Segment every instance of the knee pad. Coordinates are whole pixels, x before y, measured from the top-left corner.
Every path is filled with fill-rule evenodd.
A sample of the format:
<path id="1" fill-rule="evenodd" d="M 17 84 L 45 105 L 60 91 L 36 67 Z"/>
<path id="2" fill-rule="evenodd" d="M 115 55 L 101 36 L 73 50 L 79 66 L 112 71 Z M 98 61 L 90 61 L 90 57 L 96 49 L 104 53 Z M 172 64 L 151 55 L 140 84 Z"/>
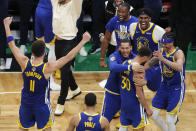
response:
<path id="1" fill-rule="evenodd" d="M 175 118 L 176 115 L 170 114 L 166 114 L 166 122 L 168 125 L 173 124 L 175 124 L 176 120 L 176 116 Z"/>
<path id="2" fill-rule="evenodd" d="M 120 127 L 118 131 L 128 131 L 128 127 Z"/>
<path id="3" fill-rule="evenodd" d="M 155 120 L 159 117 L 160 111 L 161 110 L 152 109 L 153 113 L 151 117 L 151 119 Z"/>

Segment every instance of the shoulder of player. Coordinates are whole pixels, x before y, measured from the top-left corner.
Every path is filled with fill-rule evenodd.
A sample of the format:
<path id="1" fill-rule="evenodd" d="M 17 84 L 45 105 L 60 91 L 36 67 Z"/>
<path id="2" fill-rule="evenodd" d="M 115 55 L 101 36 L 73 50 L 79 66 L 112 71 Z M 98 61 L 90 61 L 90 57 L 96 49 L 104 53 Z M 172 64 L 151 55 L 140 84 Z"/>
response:
<path id="1" fill-rule="evenodd" d="M 109 124 L 109 123 L 106 117 L 102 116 L 101 115 L 100 121 L 101 127 L 104 128 L 110 125 Z"/>
<path id="2" fill-rule="evenodd" d="M 184 58 L 184 54 L 182 50 L 180 49 L 178 49 L 174 55 L 174 58 L 178 59 L 183 58 Z"/>

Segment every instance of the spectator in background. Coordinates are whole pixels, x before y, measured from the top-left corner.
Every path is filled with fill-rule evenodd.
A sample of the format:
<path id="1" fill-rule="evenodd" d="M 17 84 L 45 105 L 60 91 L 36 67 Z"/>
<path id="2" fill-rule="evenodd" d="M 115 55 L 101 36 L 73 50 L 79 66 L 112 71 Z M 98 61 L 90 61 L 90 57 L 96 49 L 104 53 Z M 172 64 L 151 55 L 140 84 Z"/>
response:
<path id="1" fill-rule="evenodd" d="M 126 0 L 124 1 L 130 5 L 132 5 L 135 11 L 137 11 L 139 9 L 144 7 L 144 0 Z M 136 15 L 135 13 L 134 17 Z"/>
<path id="2" fill-rule="evenodd" d="M 98 26 L 98 22 L 97 20 L 99 16 L 99 14 L 101 10 L 101 5 L 103 5 L 106 0 L 92 0 L 92 8 L 91 6 L 92 10 L 92 32 L 93 44 L 92 48 L 88 51 L 88 54 L 93 54 L 101 50 L 100 47 L 101 44 L 99 38 L 98 28 L 97 24 Z"/>
<path id="3" fill-rule="evenodd" d="M 26 47 L 28 36 L 28 32 L 31 15 L 33 18 L 33 22 L 34 24 L 35 14 L 35 10 L 37 6 L 39 0 L 19 0 L 20 14 L 20 45 L 21 45 L 20 49 L 23 54 L 27 51 Z"/>
<path id="4" fill-rule="evenodd" d="M 53 31 L 56 36 L 55 45 L 55 50 L 56 58 L 58 59 L 63 56 L 67 54 L 76 46 L 77 40 L 76 36 L 78 31 L 76 24 L 77 21 L 80 16 L 82 8 L 82 4 L 83 0 L 51 0 L 53 8 Z M 72 61 L 71 61 L 65 65 L 61 68 L 61 85 L 60 96 L 59 96 L 55 112 L 55 115 L 61 115 L 64 111 L 64 104 L 66 99 L 70 99 L 77 96 L 77 95 L 81 94 L 81 90 L 80 89 L 76 83 L 73 75 L 71 69 Z M 72 90 L 68 93 L 69 86 Z"/>
<path id="5" fill-rule="evenodd" d="M 37 5 L 35 16 L 35 35 L 37 39 L 42 39 L 44 36 L 44 40 L 46 45 L 49 49 L 48 57 L 48 61 L 54 61 L 56 60 L 55 51 L 54 53 L 55 44 L 54 46 L 55 37 L 52 31 L 52 9 L 51 0 L 39 0 L 38 7 Z M 55 82 L 51 73 L 50 80 L 50 89 L 55 90 L 60 90 L 60 86 L 57 84 Z"/>
<path id="6" fill-rule="evenodd" d="M 6 38 L 5 30 L 3 22 L 4 18 L 6 18 L 8 15 L 8 0 L 1 0 L 0 3 L 0 70 L 4 70 L 5 69 L 5 65 L 6 51 L 6 47 L 7 43 Z"/>
<path id="7" fill-rule="evenodd" d="M 191 41 L 192 43 L 192 49 L 196 48 L 196 27 L 196 7 L 195 9 L 196 2 L 195 0 L 191 0 L 187 1 L 183 0 L 173 0 L 169 19 L 169 27 L 165 28 L 166 32 L 168 32 L 172 31 L 176 32 L 176 41 L 175 41 L 178 47 L 183 50 L 186 59 L 187 54 L 188 46 Z"/>
<path id="8" fill-rule="evenodd" d="M 162 5 L 162 0 L 144 0 L 144 8 L 148 8 L 152 10 L 152 20 L 151 21 L 156 24 L 159 22 L 160 16 Z"/>

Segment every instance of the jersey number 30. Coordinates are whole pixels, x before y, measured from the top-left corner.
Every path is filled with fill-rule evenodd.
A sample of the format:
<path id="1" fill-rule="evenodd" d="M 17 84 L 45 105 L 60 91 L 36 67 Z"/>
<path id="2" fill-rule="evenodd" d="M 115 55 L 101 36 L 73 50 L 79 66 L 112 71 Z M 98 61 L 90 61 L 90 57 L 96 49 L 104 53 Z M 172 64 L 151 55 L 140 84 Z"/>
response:
<path id="1" fill-rule="evenodd" d="M 131 88 L 130 81 L 127 77 L 122 76 L 123 81 L 122 79 L 122 81 L 121 88 L 124 89 L 126 88 L 128 92 L 129 91 L 130 91 Z"/>

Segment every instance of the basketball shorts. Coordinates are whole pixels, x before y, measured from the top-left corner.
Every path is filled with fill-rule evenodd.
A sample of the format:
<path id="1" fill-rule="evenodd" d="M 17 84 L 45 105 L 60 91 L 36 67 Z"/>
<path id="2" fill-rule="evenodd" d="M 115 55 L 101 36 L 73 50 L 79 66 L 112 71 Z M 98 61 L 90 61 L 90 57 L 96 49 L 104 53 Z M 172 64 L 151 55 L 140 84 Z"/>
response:
<path id="1" fill-rule="evenodd" d="M 147 115 L 144 108 L 140 105 L 140 107 L 135 107 L 133 106 L 134 109 L 128 111 L 131 111 L 127 114 L 128 113 L 122 110 L 121 111 L 120 116 L 120 120 L 122 127 L 127 127 L 131 125 L 132 125 L 133 129 L 139 129 L 149 124 L 150 124 L 149 119 L 148 120 Z M 130 114 L 132 115 L 127 115 Z"/>
<path id="2" fill-rule="evenodd" d="M 21 128 L 24 129 L 28 129 L 32 128 L 35 124 L 36 121 L 37 125 L 37 128 L 42 130 L 48 128 L 52 126 L 54 122 L 53 118 L 52 109 L 51 110 L 50 105 L 36 106 L 37 107 L 33 106 L 29 106 L 22 104 L 21 105 L 19 111 L 19 119 L 18 123 Z"/>
<path id="3" fill-rule="evenodd" d="M 121 106 L 121 99 L 120 95 L 118 95 L 112 94 L 106 91 L 105 90 L 105 94 L 102 110 L 102 116 L 103 116 L 107 118 L 110 123 L 111 121 L 114 117 L 116 113 L 120 110 Z"/>
<path id="4" fill-rule="evenodd" d="M 177 114 L 180 110 L 181 105 L 183 101 L 185 92 L 185 84 L 183 83 L 175 85 L 171 85 L 169 86 L 163 83 L 161 83 L 161 85 L 152 101 L 152 107 L 159 110 L 162 109 L 168 110 L 167 111 L 167 113 L 172 114 Z"/>
<path id="5" fill-rule="evenodd" d="M 147 82 L 147 87 L 152 91 L 157 91 L 160 86 L 161 80 L 161 70 L 159 66 L 154 66 L 150 68 L 151 69 L 146 70 L 146 77 L 145 75 Z"/>
<path id="6" fill-rule="evenodd" d="M 55 38 L 54 33 L 52 31 L 52 11 L 50 11 L 50 10 L 38 7 L 36 8 L 35 21 L 35 35 L 37 39 L 42 38 L 40 37 L 44 37 L 45 43 L 48 44 L 54 44 Z"/>

